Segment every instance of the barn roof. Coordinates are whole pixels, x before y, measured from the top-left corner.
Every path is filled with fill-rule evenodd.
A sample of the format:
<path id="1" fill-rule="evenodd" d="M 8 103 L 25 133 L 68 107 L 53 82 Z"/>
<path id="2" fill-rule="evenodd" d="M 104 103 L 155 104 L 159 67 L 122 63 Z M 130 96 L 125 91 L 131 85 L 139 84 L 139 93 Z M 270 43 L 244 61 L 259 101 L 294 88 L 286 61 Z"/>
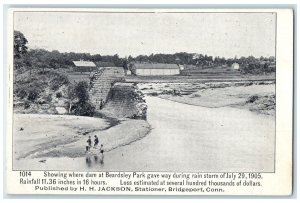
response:
<path id="1" fill-rule="evenodd" d="M 112 62 L 108 62 L 99 61 L 95 62 L 96 66 L 101 67 L 115 67 L 115 64 Z"/>
<path id="2" fill-rule="evenodd" d="M 176 64 L 171 64 L 155 63 L 134 63 L 134 65 L 136 68 L 137 69 L 179 69 L 179 66 Z"/>
<path id="3" fill-rule="evenodd" d="M 96 67 L 95 63 L 94 63 L 90 61 L 73 61 L 74 65 L 78 67 Z"/>

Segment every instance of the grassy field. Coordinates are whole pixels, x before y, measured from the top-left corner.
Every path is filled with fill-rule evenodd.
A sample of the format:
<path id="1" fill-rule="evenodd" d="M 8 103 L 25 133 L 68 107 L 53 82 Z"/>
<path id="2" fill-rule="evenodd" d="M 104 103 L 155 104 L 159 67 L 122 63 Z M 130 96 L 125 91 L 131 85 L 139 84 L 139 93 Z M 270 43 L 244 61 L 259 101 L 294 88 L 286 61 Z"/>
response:
<path id="1" fill-rule="evenodd" d="M 167 82 L 171 83 L 173 82 L 178 83 L 176 82 L 191 83 L 217 81 L 268 81 L 270 80 L 275 81 L 275 74 L 263 75 L 246 75 L 233 73 L 221 74 L 209 73 L 211 74 L 205 73 L 202 74 L 192 75 L 183 76 L 185 75 L 163 76 L 126 76 L 126 80 L 127 82 L 148 83 L 153 83 Z"/>
<path id="2" fill-rule="evenodd" d="M 191 70 L 184 72 L 180 75 L 148 76 L 143 76 L 127 75 L 125 78 L 127 82 L 135 82 L 139 83 L 154 82 L 182 82 L 191 83 L 198 82 L 221 81 L 260 81 L 275 80 L 275 73 L 264 75 L 258 75 L 242 74 L 238 71 L 232 70 L 229 71 L 218 68 L 213 69 L 209 69 Z M 80 73 L 74 72 L 69 72 L 65 74 L 67 75 L 71 83 L 75 83 L 81 81 L 85 81 L 89 82 L 91 73 L 87 72 Z"/>

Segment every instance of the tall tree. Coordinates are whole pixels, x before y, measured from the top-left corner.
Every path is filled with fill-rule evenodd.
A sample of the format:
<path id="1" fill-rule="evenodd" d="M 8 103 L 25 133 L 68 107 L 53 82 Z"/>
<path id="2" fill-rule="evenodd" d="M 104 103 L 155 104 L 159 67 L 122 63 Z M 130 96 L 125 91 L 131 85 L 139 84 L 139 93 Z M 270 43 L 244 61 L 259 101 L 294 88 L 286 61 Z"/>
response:
<path id="1" fill-rule="evenodd" d="M 22 68 L 20 67 L 29 67 L 30 69 L 30 78 L 31 76 L 31 66 L 30 62 L 27 57 L 23 57 L 27 54 L 28 47 L 26 45 L 28 42 L 24 35 L 19 31 L 14 31 L 14 69 L 19 70 Z M 17 73 L 14 73 L 14 81 L 16 81 Z"/>
<path id="2" fill-rule="evenodd" d="M 28 42 L 24 35 L 19 31 L 14 31 L 14 57 L 16 58 L 20 58 L 27 53 L 28 47 L 26 45 Z"/>

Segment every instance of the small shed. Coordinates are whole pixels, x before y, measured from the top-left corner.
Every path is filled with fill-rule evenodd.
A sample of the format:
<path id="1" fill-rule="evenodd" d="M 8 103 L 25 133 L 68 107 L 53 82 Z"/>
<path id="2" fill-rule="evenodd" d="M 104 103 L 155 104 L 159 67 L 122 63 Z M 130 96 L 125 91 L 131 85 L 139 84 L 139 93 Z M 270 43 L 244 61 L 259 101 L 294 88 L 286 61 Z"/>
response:
<path id="1" fill-rule="evenodd" d="M 96 71 L 97 69 L 96 65 L 94 65 L 96 64 L 90 61 L 85 61 L 81 60 L 79 61 L 73 61 L 73 65 L 74 63 L 75 67 L 73 67 L 73 70 L 76 72 L 89 72 Z"/>
<path id="2" fill-rule="evenodd" d="M 237 70 L 241 69 L 240 68 L 239 64 L 238 63 L 234 63 L 231 65 L 232 69 Z"/>
<path id="3" fill-rule="evenodd" d="M 131 75 L 131 71 L 129 70 L 127 70 L 126 73 L 126 75 Z"/>

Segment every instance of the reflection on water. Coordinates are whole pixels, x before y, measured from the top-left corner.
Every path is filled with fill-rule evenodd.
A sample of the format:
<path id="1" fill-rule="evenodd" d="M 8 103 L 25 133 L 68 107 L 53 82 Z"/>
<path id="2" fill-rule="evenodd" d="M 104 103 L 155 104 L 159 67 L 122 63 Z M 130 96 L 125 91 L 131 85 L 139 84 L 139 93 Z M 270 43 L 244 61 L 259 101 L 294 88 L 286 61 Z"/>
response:
<path id="1" fill-rule="evenodd" d="M 98 160 L 98 156 L 96 154 L 94 157 L 94 161 L 97 162 Z"/>
<path id="2" fill-rule="evenodd" d="M 89 168 L 90 168 L 92 163 L 91 164 L 91 160 L 89 156 L 87 157 L 86 158 L 86 163 Z"/>
<path id="3" fill-rule="evenodd" d="M 92 157 L 91 155 L 87 155 L 85 159 L 86 164 L 88 168 L 90 168 L 96 165 L 99 165 L 100 162 L 100 165 L 104 165 L 104 157 L 102 154 L 100 157 L 97 155 L 93 155 L 93 159 L 90 157 Z"/>

